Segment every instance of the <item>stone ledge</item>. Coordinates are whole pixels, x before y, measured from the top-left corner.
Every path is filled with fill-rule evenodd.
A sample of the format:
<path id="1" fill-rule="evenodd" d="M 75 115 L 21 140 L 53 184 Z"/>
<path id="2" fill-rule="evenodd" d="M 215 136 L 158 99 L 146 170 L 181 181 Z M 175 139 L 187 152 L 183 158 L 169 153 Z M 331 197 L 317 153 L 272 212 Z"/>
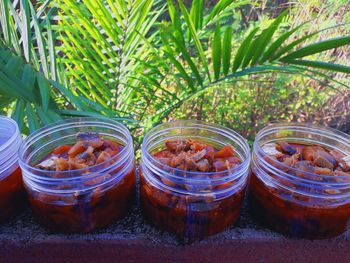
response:
<path id="1" fill-rule="evenodd" d="M 37 224 L 29 209 L 9 222 L 0 226 L 0 263 L 5 262 L 61 262 L 69 259 L 75 262 L 90 262 L 101 260 L 108 262 L 112 261 L 133 262 L 140 260 L 153 262 L 184 261 L 217 262 L 282 262 L 349 262 L 350 256 L 350 231 L 334 239 L 313 241 L 301 239 L 291 239 L 275 233 L 260 226 L 250 216 L 245 206 L 243 209 L 240 222 L 226 231 L 203 240 L 187 245 L 173 235 L 158 230 L 148 224 L 143 218 L 139 208 L 135 206 L 132 212 L 125 219 L 106 228 L 87 235 L 73 235 L 53 234 L 44 229 Z"/>

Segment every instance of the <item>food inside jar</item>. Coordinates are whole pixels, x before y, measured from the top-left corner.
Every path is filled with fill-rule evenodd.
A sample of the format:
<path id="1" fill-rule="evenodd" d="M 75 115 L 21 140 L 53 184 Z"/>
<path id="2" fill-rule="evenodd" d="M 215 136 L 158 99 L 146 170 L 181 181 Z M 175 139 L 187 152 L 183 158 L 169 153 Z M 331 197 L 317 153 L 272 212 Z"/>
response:
<path id="1" fill-rule="evenodd" d="M 77 133 L 77 142 L 73 145 L 61 145 L 57 147 L 39 163 L 35 167 L 41 169 L 51 171 L 66 171 L 82 169 L 102 163 L 110 159 L 119 153 L 124 147 L 113 141 L 104 139 L 97 133 L 87 132 L 89 133 Z"/>
<path id="2" fill-rule="evenodd" d="M 317 145 L 309 145 L 290 143 L 283 141 L 275 143 L 270 143 L 263 145 L 262 149 L 267 154 L 266 161 L 274 160 L 301 171 L 314 174 L 330 176 L 350 176 L 350 157 L 336 150 L 330 150 L 324 147 Z M 301 175 L 301 173 L 296 173 L 296 175 Z"/>
<path id="3" fill-rule="evenodd" d="M 21 209 L 25 205 L 26 201 L 22 178 L 21 170 L 18 166 L 11 174 L 0 180 L 0 223 L 4 222 L 11 216 Z"/>
<path id="4" fill-rule="evenodd" d="M 125 166 L 121 165 L 110 169 L 109 173 L 102 171 L 100 176 L 97 171 L 93 172 L 94 177 L 88 180 L 72 182 L 66 182 L 62 181 L 62 186 L 58 182 L 57 189 L 69 190 L 68 193 L 60 193 L 40 191 L 27 187 L 29 195 L 29 200 L 37 217 L 42 224 L 54 232 L 77 233 L 86 233 L 105 226 L 108 224 L 125 216 L 134 203 L 136 183 L 135 170 L 133 163 L 128 170 L 122 175 L 116 175 Z M 114 160 L 112 158 L 122 151 L 124 147 L 115 141 L 108 140 L 96 133 L 79 133 L 76 137 L 77 140 L 75 144 L 58 146 L 39 163 L 35 166 L 43 171 L 42 173 L 55 178 L 59 178 L 64 171 L 79 173 L 78 169 L 81 169 L 104 163 L 107 165 L 103 169 L 111 166 Z M 81 177 L 89 173 L 89 170 L 82 170 Z M 123 165 L 129 165 L 129 163 Z"/>
<path id="5" fill-rule="evenodd" d="M 191 180 L 175 181 L 170 178 L 156 176 L 165 186 L 165 188 L 160 188 L 152 184 L 141 170 L 140 185 L 141 204 L 146 218 L 153 224 L 161 229 L 169 231 L 181 237 L 192 239 L 200 238 L 214 234 L 224 230 L 236 222 L 239 216 L 245 192 L 245 184 L 234 188 L 236 180 L 228 180 L 219 183 L 211 182 L 211 179 L 217 180 L 219 176 L 218 172 L 227 171 L 224 177 L 229 173 L 233 173 L 229 169 L 235 168 L 241 164 L 241 160 L 236 156 L 234 148 L 228 144 L 219 149 L 203 142 L 190 139 L 183 139 L 179 140 L 172 140 L 166 141 L 164 149 L 152 154 L 155 158 L 163 164 L 186 172 L 180 173 L 184 178 L 207 179 L 200 183 L 193 183 Z M 179 192 L 188 191 L 188 194 L 178 194 L 177 189 Z M 215 194 L 222 191 L 226 193 L 221 196 Z M 189 177 L 185 176 L 187 171 L 192 173 Z M 176 190 L 171 191 L 169 187 Z"/>
<path id="6" fill-rule="evenodd" d="M 276 174 L 270 170 L 268 174 L 276 184 L 266 184 L 259 172 L 259 167 L 253 167 L 253 172 L 251 176 L 249 200 L 251 205 L 253 214 L 260 220 L 276 231 L 296 237 L 313 238 L 328 238 L 336 236 L 347 230 L 350 216 L 350 204 L 339 197 L 346 188 L 338 188 L 333 185 L 350 181 L 350 167 L 349 157 L 339 151 L 316 145 L 310 145 L 283 141 L 275 143 L 269 143 L 262 146 L 262 149 L 266 155 L 262 158 L 277 169 Z M 287 174 L 277 175 L 279 170 Z"/>
<path id="7" fill-rule="evenodd" d="M 218 172 L 234 168 L 240 164 L 241 160 L 235 156 L 235 152 L 232 146 L 228 144 L 220 149 L 215 149 L 214 147 L 204 143 L 190 139 L 181 139 L 177 140 L 170 140 L 165 142 L 165 149 L 152 155 L 160 162 L 171 167 L 186 171 L 195 172 Z"/>

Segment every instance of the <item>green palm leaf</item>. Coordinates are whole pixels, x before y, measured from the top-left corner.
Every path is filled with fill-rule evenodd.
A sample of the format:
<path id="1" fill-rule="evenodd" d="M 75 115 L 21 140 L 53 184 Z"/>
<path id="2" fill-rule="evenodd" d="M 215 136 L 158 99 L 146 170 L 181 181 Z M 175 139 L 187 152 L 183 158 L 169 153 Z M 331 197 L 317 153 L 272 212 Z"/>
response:
<path id="1" fill-rule="evenodd" d="M 26 133 L 32 132 L 45 124 L 59 120 L 65 114 L 60 112 L 60 108 L 68 107 L 74 109 L 79 109 L 82 115 L 86 113 L 94 112 L 93 108 L 88 104 L 83 102 L 72 92 L 67 87 L 60 84 L 57 77 L 55 42 L 48 16 L 51 12 L 51 8 L 46 14 L 45 11 L 50 1 L 46 1 L 36 12 L 34 8 L 29 0 L 21 0 L 20 5 L 19 14 L 11 1 L 3 1 L 0 5 L 1 28 L 0 35 L 4 37 L 0 43 L 0 86 L 2 107 L 8 107 L 12 113 L 12 117 L 18 122 L 21 132 Z M 39 15 L 47 15 L 44 19 Z M 57 74 L 61 76 L 64 74 Z"/>

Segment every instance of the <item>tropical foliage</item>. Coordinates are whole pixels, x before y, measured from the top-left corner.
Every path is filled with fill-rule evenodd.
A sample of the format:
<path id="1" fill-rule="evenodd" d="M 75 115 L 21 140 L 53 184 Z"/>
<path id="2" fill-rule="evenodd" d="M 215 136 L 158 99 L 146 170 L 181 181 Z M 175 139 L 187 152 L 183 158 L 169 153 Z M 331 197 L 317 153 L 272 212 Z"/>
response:
<path id="1" fill-rule="evenodd" d="M 312 28 L 312 19 L 306 19 L 295 24 L 295 12 L 293 8 L 286 9 L 273 19 L 258 19 L 250 24 L 239 17 L 248 8 L 256 4 L 252 1 L 234 1 L 220 0 L 211 8 L 206 8 L 203 0 L 195 0 L 188 6 L 181 1 L 131 0 L 97 0 L 67 0 L 45 1 L 34 8 L 28 0 L 20 0 L 20 7 L 11 1 L 1 1 L 0 101 L 2 108 L 20 122 L 23 133 L 35 129 L 41 125 L 66 116 L 102 115 L 112 117 L 121 117 L 136 120 L 143 129 L 135 133 L 140 139 L 145 129 L 174 116 L 185 116 L 184 112 L 176 113 L 185 106 L 191 108 L 189 103 L 204 103 L 203 97 L 220 90 L 237 104 L 232 119 L 238 118 L 245 110 L 244 105 L 235 99 L 238 93 L 242 96 L 249 91 L 248 85 L 241 83 L 257 84 L 274 81 L 273 86 L 289 85 L 287 78 L 279 76 L 297 76 L 310 79 L 337 88 L 349 87 L 346 80 L 350 70 L 349 65 L 336 62 L 325 56 L 325 52 L 349 46 L 350 37 L 346 30 L 335 36 L 319 39 L 324 33 L 345 25 L 329 25 L 309 32 L 305 29 Z M 230 118 L 226 113 L 230 111 L 226 104 L 221 106 L 218 118 Z M 276 96 L 278 89 L 270 89 L 270 93 L 258 93 L 266 96 Z M 263 105 L 254 105 L 256 114 Z M 207 107 L 216 103 L 208 101 Z M 333 72 L 339 74 L 340 78 L 334 76 Z M 286 96 L 281 90 L 280 96 Z"/>
<path id="2" fill-rule="evenodd" d="M 0 4 L 1 17 L 0 60 L 0 104 L 2 110 L 6 109 L 17 122 L 22 132 L 27 133 L 31 132 L 46 124 L 62 119 L 63 117 L 77 114 L 82 115 L 98 115 L 95 108 L 92 110 L 93 102 L 86 99 L 80 99 L 75 91 L 62 85 L 63 81 L 61 74 L 62 70 L 57 68 L 55 47 L 56 41 L 53 34 L 50 21 L 48 16 L 44 19 L 38 19 L 48 4 L 43 5 L 36 11 L 30 1 L 21 1 L 19 9 L 8 0 L 4 0 Z"/>

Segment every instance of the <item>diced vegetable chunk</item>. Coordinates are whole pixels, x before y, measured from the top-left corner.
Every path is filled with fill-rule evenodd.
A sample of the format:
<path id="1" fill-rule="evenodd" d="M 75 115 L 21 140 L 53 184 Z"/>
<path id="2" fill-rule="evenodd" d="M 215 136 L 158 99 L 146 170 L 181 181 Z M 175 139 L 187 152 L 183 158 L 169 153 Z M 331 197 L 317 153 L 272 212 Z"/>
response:
<path id="1" fill-rule="evenodd" d="M 230 145 L 225 145 L 221 150 L 215 153 L 215 157 L 217 158 L 221 158 L 234 157 L 235 155 L 233 147 Z"/>
<path id="2" fill-rule="evenodd" d="M 267 157 L 263 159 L 276 166 L 272 160 L 279 161 L 287 166 L 295 168 L 303 172 L 312 173 L 326 176 L 330 175 L 337 176 L 340 174 L 348 174 L 350 171 L 350 156 L 345 156 L 345 154 L 333 149 L 329 150 L 319 145 L 306 145 L 293 143 L 293 145 L 283 141 L 277 143 L 275 149 L 273 147 L 274 144 L 267 144 L 262 147 Z M 279 170 L 283 168 L 284 172 L 289 170 L 279 166 Z M 303 176 L 301 172 L 297 172 L 297 176 Z"/>
<path id="3" fill-rule="evenodd" d="M 73 145 L 61 145 L 55 148 L 43 161 L 36 165 L 37 168 L 50 171 L 64 171 L 82 169 L 107 161 L 120 152 L 124 147 L 116 142 L 109 140 L 105 140 L 96 133 L 77 133 L 77 142 Z"/>
<path id="4" fill-rule="evenodd" d="M 153 156 L 159 161 L 164 164 L 181 170 L 203 172 L 215 172 L 227 170 L 237 166 L 241 163 L 240 159 L 236 157 L 233 147 L 230 145 L 226 145 L 221 149 L 215 150 L 213 146 L 206 144 L 202 142 L 196 141 L 190 139 L 186 140 L 180 139 L 182 140 L 177 140 L 167 141 L 165 144 L 166 149 L 154 153 Z"/>

